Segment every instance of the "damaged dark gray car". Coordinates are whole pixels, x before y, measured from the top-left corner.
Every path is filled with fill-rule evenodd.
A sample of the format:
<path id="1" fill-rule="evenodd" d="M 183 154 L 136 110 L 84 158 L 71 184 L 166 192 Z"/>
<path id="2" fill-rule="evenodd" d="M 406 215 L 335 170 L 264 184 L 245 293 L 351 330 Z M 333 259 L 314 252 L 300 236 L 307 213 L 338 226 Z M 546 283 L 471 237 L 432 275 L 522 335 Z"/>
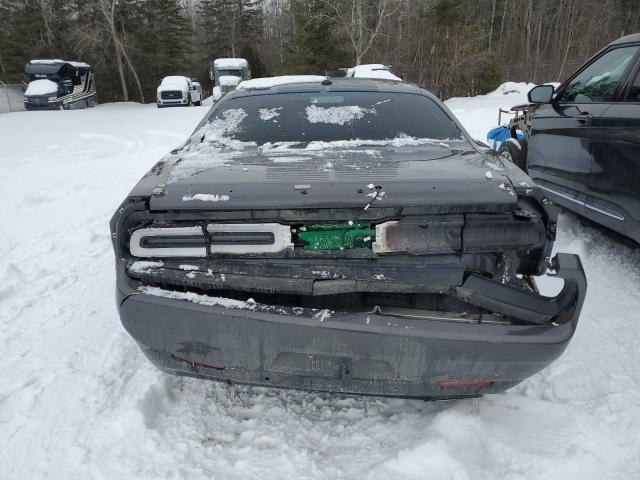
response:
<path id="1" fill-rule="evenodd" d="M 117 303 L 122 323 L 152 362 L 165 372 L 231 382 L 346 393 L 428 398 L 455 398 L 504 391 L 550 364 L 563 352 L 575 330 L 586 290 L 585 276 L 578 256 L 560 253 L 551 259 L 557 216 L 542 192 L 521 170 L 474 142 L 448 109 L 429 92 L 401 82 L 355 79 L 327 79 L 321 82 L 273 85 L 252 81 L 217 102 L 185 145 L 156 164 L 135 187 L 113 216 L 111 228 L 117 263 Z M 555 298 L 540 295 L 533 277 L 550 274 L 565 281 Z"/>

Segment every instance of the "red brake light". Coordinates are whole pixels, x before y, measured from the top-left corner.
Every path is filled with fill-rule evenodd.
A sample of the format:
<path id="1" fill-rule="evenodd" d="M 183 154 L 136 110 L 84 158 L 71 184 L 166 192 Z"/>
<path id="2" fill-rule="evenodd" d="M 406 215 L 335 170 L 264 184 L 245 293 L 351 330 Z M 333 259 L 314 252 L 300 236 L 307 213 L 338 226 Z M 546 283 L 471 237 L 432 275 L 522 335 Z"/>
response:
<path id="1" fill-rule="evenodd" d="M 225 365 L 216 363 L 211 363 L 199 361 L 193 361 L 179 356 L 172 353 L 171 356 L 174 360 L 179 362 L 186 363 L 212 369 L 223 370 L 225 367 Z"/>
<path id="2" fill-rule="evenodd" d="M 442 388 L 448 389 L 455 388 L 479 388 L 491 386 L 494 382 L 491 380 L 447 380 L 443 381 L 437 381 L 438 385 Z"/>

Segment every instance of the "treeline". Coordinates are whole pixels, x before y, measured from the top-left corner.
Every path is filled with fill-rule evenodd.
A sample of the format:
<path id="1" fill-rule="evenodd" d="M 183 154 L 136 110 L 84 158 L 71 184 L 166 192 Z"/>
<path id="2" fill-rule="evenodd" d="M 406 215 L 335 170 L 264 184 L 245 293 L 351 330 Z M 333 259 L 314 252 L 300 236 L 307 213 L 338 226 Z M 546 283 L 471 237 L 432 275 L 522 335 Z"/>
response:
<path id="1" fill-rule="evenodd" d="M 197 78 L 210 93 L 209 62 L 218 57 L 237 56 L 249 59 L 254 76 L 294 73 L 336 73 L 342 67 L 363 63 L 390 64 L 395 72 L 443 97 L 484 93 L 506 80 L 537 82 L 561 80 L 597 50 L 619 36 L 640 31 L 640 0 L 0 0 L 0 81 L 23 81 L 24 63 L 33 58 L 60 58 L 86 61 L 94 66 L 100 102 L 126 100 L 150 102 L 155 100 L 155 88 L 164 75 L 183 74 Z"/>

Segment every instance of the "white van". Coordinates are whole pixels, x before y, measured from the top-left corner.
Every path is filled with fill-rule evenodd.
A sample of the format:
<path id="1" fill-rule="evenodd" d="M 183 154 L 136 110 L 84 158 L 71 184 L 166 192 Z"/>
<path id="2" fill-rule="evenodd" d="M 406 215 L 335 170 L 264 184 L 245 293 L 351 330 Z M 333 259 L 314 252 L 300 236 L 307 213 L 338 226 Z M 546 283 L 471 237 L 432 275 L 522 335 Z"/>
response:
<path id="1" fill-rule="evenodd" d="M 157 89 L 157 104 L 158 108 L 169 106 L 183 106 L 200 105 L 202 100 L 202 93 L 192 81 L 189 77 L 181 76 L 168 76 L 164 77 L 160 85 Z"/>

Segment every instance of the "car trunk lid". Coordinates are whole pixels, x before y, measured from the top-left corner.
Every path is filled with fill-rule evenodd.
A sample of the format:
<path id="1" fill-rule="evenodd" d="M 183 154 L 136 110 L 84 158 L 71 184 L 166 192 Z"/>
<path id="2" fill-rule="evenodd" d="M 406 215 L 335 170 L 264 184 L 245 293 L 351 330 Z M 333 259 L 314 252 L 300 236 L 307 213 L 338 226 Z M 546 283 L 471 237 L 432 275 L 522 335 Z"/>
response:
<path id="1" fill-rule="evenodd" d="M 243 154 L 234 156 L 233 161 L 201 161 L 189 165 L 187 160 L 180 159 L 164 172 L 150 201 L 150 210 L 244 210 L 267 209 L 359 208 L 429 206 L 440 206 L 443 210 L 495 212 L 509 211 L 516 206 L 517 198 L 511 190 L 509 181 L 498 166 L 488 163 L 482 155 L 474 151 L 457 151 L 441 148 L 405 150 L 372 149 L 343 152 L 330 151 L 321 153 L 286 155 Z"/>

